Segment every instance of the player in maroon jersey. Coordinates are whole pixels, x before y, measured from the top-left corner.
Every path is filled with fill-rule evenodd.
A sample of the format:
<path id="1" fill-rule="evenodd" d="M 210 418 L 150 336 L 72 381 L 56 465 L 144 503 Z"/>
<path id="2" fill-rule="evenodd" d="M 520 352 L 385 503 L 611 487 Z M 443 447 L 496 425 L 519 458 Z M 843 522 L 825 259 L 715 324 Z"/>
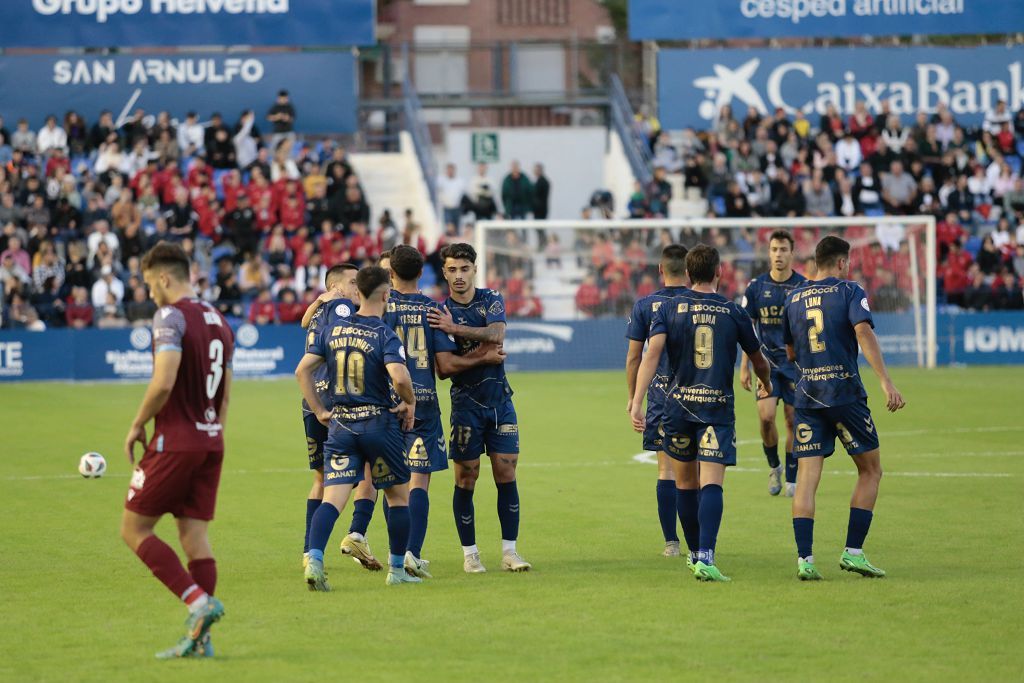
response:
<path id="1" fill-rule="evenodd" d="M 143 277 L 158 308 L 153 321 L 154 374 L 125 440 L 125 452 L 134 469 L 122 519 L 121 537 L 163 584 L 188 606 L 187 634 L 173 647 L 157 657 L 213 656 L 208 630 L 225 613 L 222 603 L 213 597 L 216 581 L 216 567 L 206 530 L 213 515 L 223 456 L 223 433 L 232 374 L 233 335 L 221 313 L 196 297 L 189 280 L 189 259 L 179 245 L 161 241 L 142 258 Z M 187 571 L 172 548 L 154 534 L 154 527 L 162 516 L 169 513 L 176 518 L 180 543 L 189 561 Z M 134 451 L 136 442 L 143 444 L 145 452 L 136 466 Z M 152 438 L 147 440 L 146 423 L 155 420 Z"/>

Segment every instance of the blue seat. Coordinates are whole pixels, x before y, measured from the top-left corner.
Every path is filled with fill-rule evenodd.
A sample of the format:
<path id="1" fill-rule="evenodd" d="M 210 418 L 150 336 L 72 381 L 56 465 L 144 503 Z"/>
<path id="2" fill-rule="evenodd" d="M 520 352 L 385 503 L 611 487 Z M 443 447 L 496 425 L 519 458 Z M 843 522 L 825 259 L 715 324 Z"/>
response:
<path id="1" fill-rule="evenodd" d="M 964 246 L 964 250 L 968 252 L 971 255 L 972 259 L 976 257 L 982 246 L 982 238 L 973 234 L 967 240 Z"/>
<path id="2" fill-rule="evenodd" d="M 1006 156 L 1004 158 L 1007 164 L 1008 164 L 1015 175 L 1019 175 L 1021 170 L 1022 162 L 1020 156 Z"/>

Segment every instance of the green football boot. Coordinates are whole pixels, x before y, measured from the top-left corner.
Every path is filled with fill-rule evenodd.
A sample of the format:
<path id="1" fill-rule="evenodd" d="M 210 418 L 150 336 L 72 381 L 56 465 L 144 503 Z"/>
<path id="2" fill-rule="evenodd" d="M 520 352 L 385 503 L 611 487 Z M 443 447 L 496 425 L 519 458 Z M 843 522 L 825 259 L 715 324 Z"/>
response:
<path id="1" fill-rule="evenodd" d="M 304 572 L 304 577 L 310 591 L 329 592 L 331 589 L 327 581 L 326 574 L 324 570 L 322 561 L 310 558 Z"/>
<path id="2" fill-rule="evenodd" d="M 731 578 L 723 575 L 715 565 L 709 565 L 699 560 L 694 566 L 693 572 L 696 579 L 700 581 L 713 582 L 730 582 Z"/>
<path id="3" fill-rule="evenodd" d="M 206 638 L 210 628 L 223 616 L 225 611 L 223 605 L 217 598 L 210 596 L 205 606 L 194 613 L 190 615 L 186 622 L 187 633 L 175 646 L 156 655 L 157 659 L 167 659 L 196 656 L 196 650 Z"/>
<path id="4" fill-rule="evenodd" d="M 887 576 L 885 571 L 872 565 L 863 553 L 854 555 L 844 550 L 840 560 L 840 568 L 845 571 L 853 572 L 869 578 L 881 578 Z"/>
<path id="5" fill-rule="evenodd" d="M 823 580 L 823 576 L 817 569 L 813 562 L 809 562 L 803 559 L 798 559 L 798 578 L 802 581 L 816 581 Z"/>

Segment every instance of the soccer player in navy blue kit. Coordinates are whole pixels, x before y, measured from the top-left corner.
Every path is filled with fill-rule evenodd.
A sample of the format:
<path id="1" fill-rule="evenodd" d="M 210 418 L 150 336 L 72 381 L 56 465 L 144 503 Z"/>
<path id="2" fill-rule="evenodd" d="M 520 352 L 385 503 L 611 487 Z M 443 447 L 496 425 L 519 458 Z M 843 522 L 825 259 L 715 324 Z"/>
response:
<path id="1" fill-rule="evenodd" d="M 428 490 L 432 472 L 448 469 L 448 457 L 436 388 L 435 365 L 443 375 L 449 376 L 484 363 L 499 364 L 505 359 L 504 351 L 492 345 L 465 356 L 456 355 L 457 346 L 454 337 L 429 326 L 427 312 L 441 308 L 438 304 L 420 292 L 418 286 L 425 260 L 416 248 L 406 245 L 398 245 L 387 254 L 393 286 L 383 320 L 398 334 L 406 350 L 406 364 L 412 380 L 416 397 L 416 420 L 414 428 L 405 435 L 406 458 L 411 474 L 409 499 L 410 519 L 409 545 L 405 557 L 406 572 L 422 578 L 430 578 L 429 562 L 420 557 L 426 533 L 429 510 Z"/>
<path id="2" fill-rule="evenodd" d="M 830 235 L 819 242 L 815 254 L 817 270 L 814 280 L 799 285 L 790 295 L 784 311 L 784 336 L 788 354 L 801 371 L 796 390 L 796 442 L 793 449 L 800 462 L 793 506 L 793 528 L 798 551 L 798 576 L 802 581 L 823 579 L 815 564 L 812 550 L 816 492 L 825 459 L 834 452 L 837 435 L 857 467 L 858 477 L 851 500 L 846 547 L 840 558 L 840 568 L 869 577 L 885 577 L 885 571 L 870 564 L 862 550 L 870 526 L 882 474 L 878 434 L 866 402 L 867 394 L 859 374 L 858 344 L 880 381 L 888 410 L 892 413 L 906 406 L 904 399 L 891 381 L 875 334 L 867 295 L 860 285 L 848 280 L 850 244 Z"/>
<path id="3" fill-rule="evenodd" d="M 502 536 L 502 569 L 517 572 L 530 570 L 531 565 L 518 554 L 516 546 L 520 516 L 520 504 L 515 472 L 519 455 L 519 430 L 510 387 L 505 374 L 504 364 L 475 367 L 452 376 L 451 456 L 455 464 L 456 484 L 453 499 L 453 510 L 464 555 L 464 570 L 468 573 L 486 572 L 476 545 L 473 494 L 480 469 L 480 458 L 485 451 L 491 460 L 492 472 L 497 489 L 497 504 Z M 501 294 L 492 290 L 474 288 L 476 252 L 470 244 L 454 243 L 442 248 L 441 255 L 444 275 L 451 293 L 443 309 L 427 313 L 431 326 L 455 337 L 462 355 L 470 354 L 482 345 L 502 346 L 505 335 L 505 306 Z"/>
<path id="4" fill-rule="evenodd" d="M 786 298 L 791 291 L 806 278 L 792 269 L 794 241 L 790 233 L 780 230 L 772 233 L 769 240 L 770 271 L 750 281 L 742 303 L 755 325 L 763 353 L 771 365 L 773 391 L 771 395 L 757 400 L 757 404 L 763 449 L 769 465 L 769 494 L 776 497 L 782 490 L 782 468 L 778 453 L 779 435 L 776 425 L 776 417 L 779 400 L 783 401 L 786 429 L 785 470 L 786 496 L 793 497 L 796 483 L 797 463 L 792 453 L 794 392 L 797 373 L 795 365 L 788 359 L 782 333 L 782 314 Z M 740 364 L 740 382 L 744 390 L 751 391 L 751 375 L 747 356 L 743 353 Z"/>
<path id="5" fill-rule="evenodd" d="M 676 529 L 677 514 L 682 518 L 684 505 L 696 505 L 697 482 L 677 480 L 671 461 L 662 448 L 661 422 L 665 391 L 670 380 L 667 354 L 663 353 L 647 395 L 646 426 L 643 435 L 643 449 L 657 453 L 658 475 L 656 490 L 658 515 L 665 541 L 664 556 L 673 557 L 680 555 L 680 544 Z M 654 313 L 671 299 L 685 292 L 686 273 L 685 264 L 687 249 L 683 245 L 671 244 L 663 249 L 658 269 L 666 287 L 635 301 L 629 320 L 626 336 L 629 341 L 626 360 L 626 370 L 628 397 L 627 412 L 631 411 L 638 370 Z M 690 550 L 695 552 L 698 547 L 692 546 Z"/>
<path id="6" fill-rule="evenodd" d="M 356 279 L 362 301 L 359 310 L 349 318 L 322 328 L 295 370 L 304 397 L 321 423 L 329 425 L 329 436 L 324 448 L 324 497 L 311 522 L 308 562 L 304 574 L 307 585 L 314 591 L 330 591 L 323 568 L 323 553 L 334 525 L 356 484 L 364 478 L 364 465 L 370 462 L 373 485 L 383 491 L 390 507 L 387 522 L 390 545 L 388 585 L 422 581 L 406 572 L 403 565 L 408 543 L 410 518 L 408 504 L 409 471 L 406 463 L 403 432 L 413 428 L 416 401 L 411 378 L 405 364 L 406 353 L 396 333 L 382 320 L 390 289 L 390 278 L 384 269 L 371 265 L 360 270 Z M 314 385 L 314 372 L 323 364 L 328 365 L 333 393 L 333 409 L 325 408 Z M 399 396 L 400 404 L 393 407 L 392 390 Z"/>
<path id="7" fill-rule="evenodd" d="M 357 267 L 349 262 L 332 266 L 325 275 L 326 290 L 307 309 L 301 322 L 306 331 L 305 343 L 308 348 L 326 325 L 335 325 L 339 319 L 349 318 L 356 310 L 359 294 L 356 284 Z M 376 494 L 367 468 L 365 478 L 357 484 L 354 495 L 354 512 L 350 532 L 342 542 L 340 551 L 350 556 L 368 570 L 377 571 L 382 569 L 380 562 L 373 556 L 365 537 L 374 509 Z M 309 532 L 312 519 L 323 498 L 323 448 L 328 435 L 328 428 L 320 422 L 304 399 L 302 409 L 310 468 L 315 476 L 306 504 L 306 522 L 304 539 L 303 568 L 308 563 Z M 326 364 L 317 369 L 314 378 L 314 384 L 325 407 L 331 407 L 332 389 Z"/>
<path id="8" fill-rule="evenodd" d="M 718 251 L 705 245 L 698 245 L 687 254 L 686 264 L 692 288 L 659 308 L 652 319 L 648 352 L 641 363 L 631 413 L 633 428 L 642 433 L 647 424 L 642 400 L 655 376 L 662 352 L 667 352 L 673 376 L 666 393 L 663 422 L 663 449 L 674 459 L 678 479 L 682 470 L 684 481 L 698 481 L 700 489 L 695 525 L 689 509 L 681 521 L 686 535 L 689 526 L 698 536 L 698 553 L 687 558 L 695 577 L 702 581 L 730 581 L 715 565 L 715 548 L 723 511 L 723 486 L 726 466 L 736 465 L 735 424 L 733 377 L 738 345 L 750 356 L 764 396 L 771 393 L 770 366 L 762 354 L 750 318 L 743 309 L 716 292 L 721 273 Z"/>

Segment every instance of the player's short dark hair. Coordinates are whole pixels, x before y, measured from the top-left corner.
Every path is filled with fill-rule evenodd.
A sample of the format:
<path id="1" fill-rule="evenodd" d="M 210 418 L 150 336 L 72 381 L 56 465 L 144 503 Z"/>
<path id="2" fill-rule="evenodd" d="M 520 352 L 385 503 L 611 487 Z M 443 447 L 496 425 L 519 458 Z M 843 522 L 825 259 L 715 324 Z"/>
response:
<path id="1" fill-rule="evenodd" d="M 398 278 L 404 281 L 410 281 L 417 280 L 422 273 L 424 262 L 424 258 L 416 248 L 408 245 L 397 245 L 391 250 L 390 261 L 390 265 L 391 269 Z"/>
<path id="2" fill-rule="evenodd" d="M 445 246 L 441 251 L 442 264 L 448 259 L 465 260 L 475 264 L 477 254 L 474 248 L 469 243 L 453 243 Z"/>
<path id="3" fill-rule="evenodd" d="M 343 277 L 345 272 L 350 271 L 358 271 L 359 269 L 356 265 L 349 263 L 343 263 L 332 266 L 327 272 L 325 278 L 325 285 L 329 290 L 336 282 Z"/>
<path id="4" fill-rule="evenodd" d="M 706 245 L 698 244 L 686 255 L 686 269 L 692 284 L 709 283 L 715 279 L 720 263 L 720 256 L 716 249 Z"/>
<path id="5" fill-rule="evenodd" d="M 366 266 L 359 270 L 356 280 L 356 283 L 360 293 L 364 298 L 368 298 L 381 286 L 390 284 L 390 276 L 386 270 L 378 266 Z"/>
<path id="6" fill-rule="evenodd" d="M 145 254 L 141 261 L 141 268 L 143 272 L 155 269 L 164 269 L 170 272 L 172 276 L 181 281 L 186 282 L 190 281 L 190 262 L 188 256 L 179 244 L 166 241 L 160 241 Z"/>
<path id="7" fill-rule="evenodd" d="M 670 244 L 663 249 L 661 255 L 661 263 L 663 272 L 667 275 L 674 277 L 681 277 L 686 274 L 686 258 L 689 250 L 684 246 L 680 244 Z"/>
<path id="8" fill-rule="evenodd" d="M 791 251 L 794 249 L 795 245 L 794 239 L 790 232 L 780 229 L 772 232 L 769 239 L 769 243 L 776 240 L 782 241 L 784 240 L 789 242 Z"/>
<path id="9" fill-rule="evenodd" d="M 826 268 L 834 266 L 839 258 L 848 258 L 850 251 L 850 245 L 847 241 L 832 235 L 823 238 L 817 245 L 815 251 L 815 261 L 818 268 Z"/>

